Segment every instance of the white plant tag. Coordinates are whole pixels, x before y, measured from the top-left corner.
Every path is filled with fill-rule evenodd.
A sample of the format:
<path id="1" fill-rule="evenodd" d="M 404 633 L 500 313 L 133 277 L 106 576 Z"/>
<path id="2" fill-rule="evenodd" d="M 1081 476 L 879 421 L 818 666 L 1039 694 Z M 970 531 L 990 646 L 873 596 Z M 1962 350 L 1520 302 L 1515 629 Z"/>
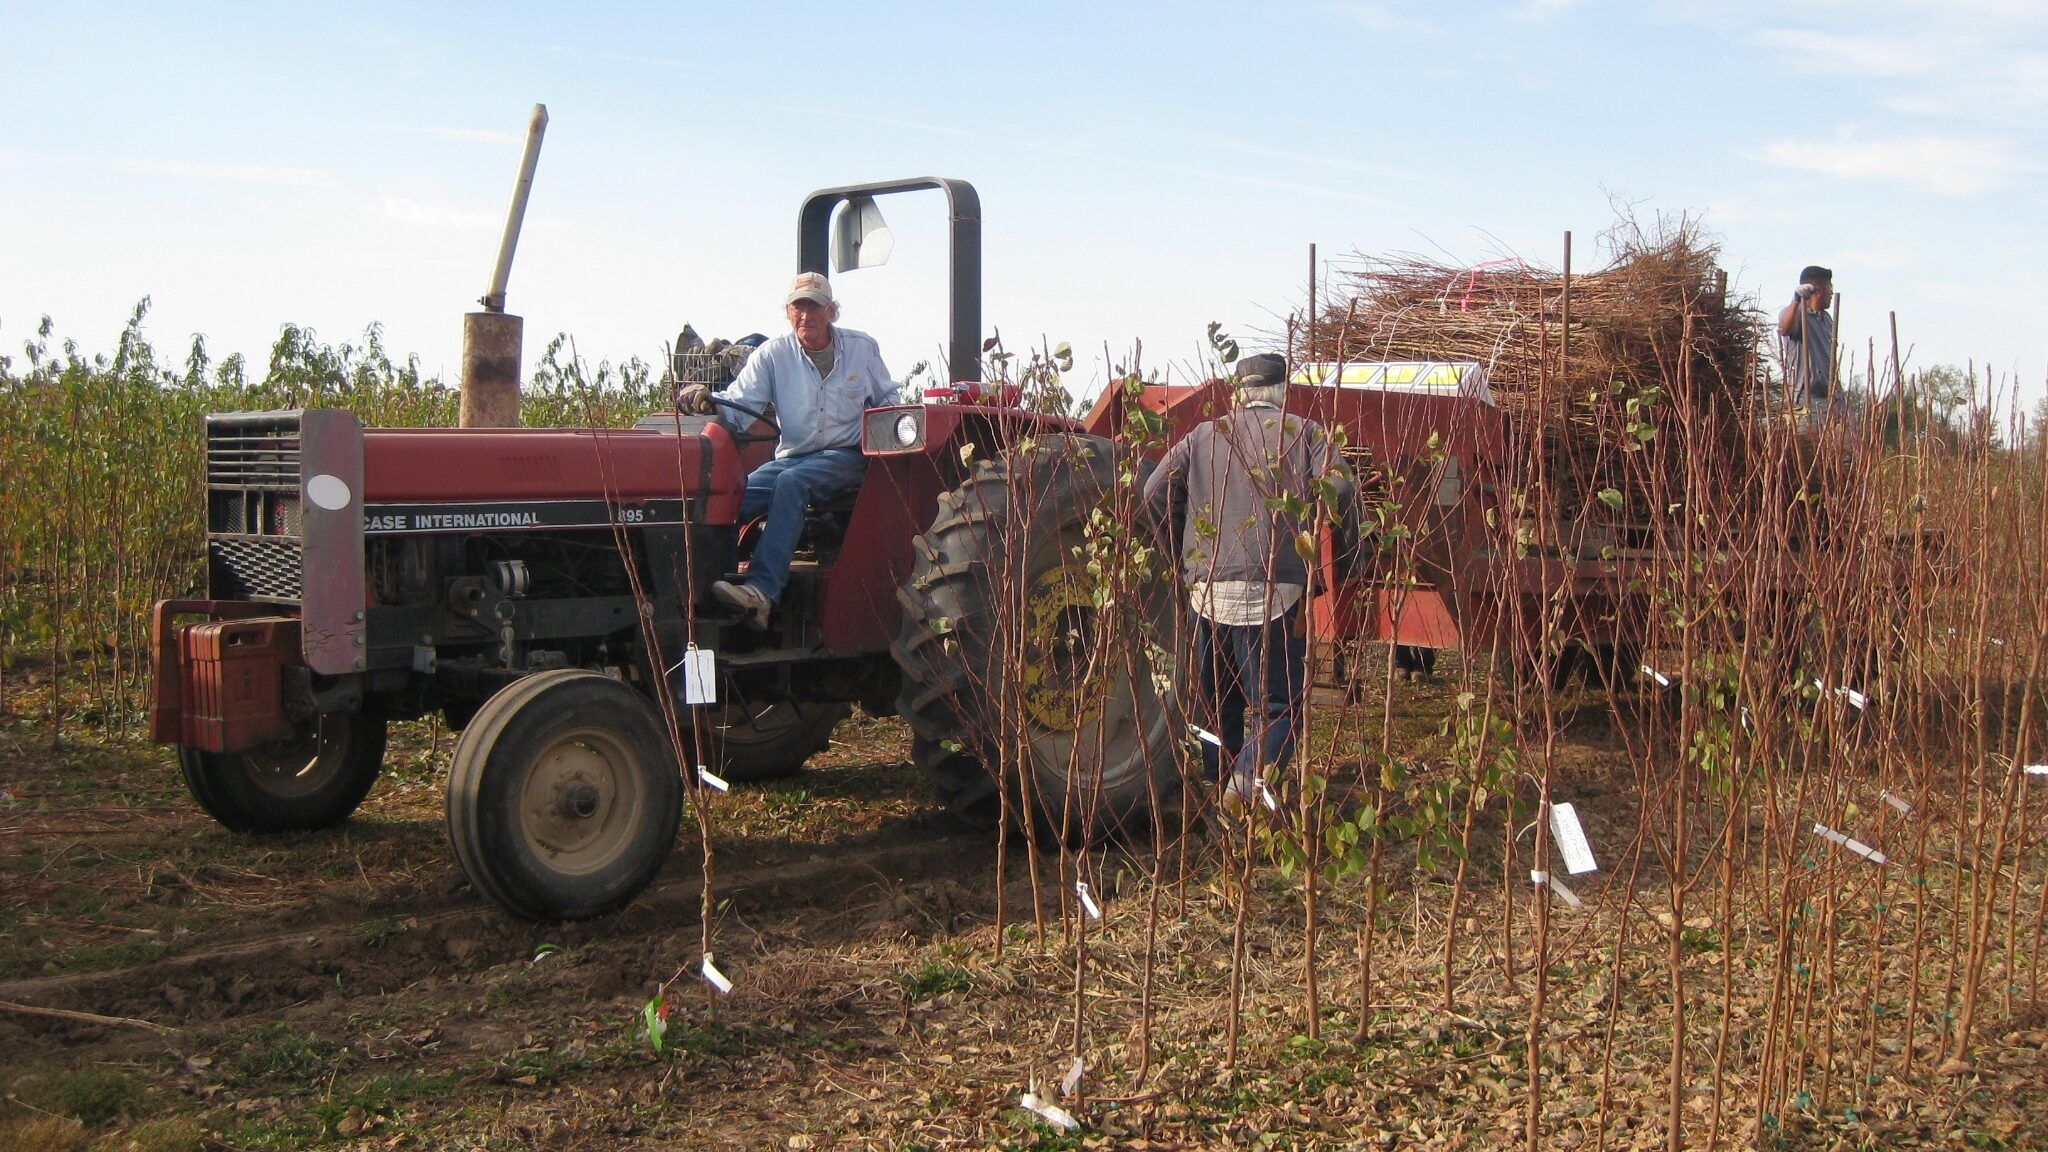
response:
<path id="1" fill-rule="evenodd" d="M 1074 1131 L 1080 1127 L 1079 1121 L 1057 1104 L 1040 1100 L 1035 1094 L 1027 1092 L 1020 1099 L 1020 1107 L 1037 1114 L 1060 1132 Z"/>
<path id="2" fill-rule="evenodd" d="M 1060 1083 L 1060 1093 L 1062 1098 L 1071 1098 L 1076 1091 L 1085 1071 L 1085 1066 L 1081 1057 L 1075 1057 Z"/>
<path id="3" fill-rule="evenodd" d="M 2024 772 L 2029 775 L 2044 776 L 2048 776 L 2048 764 L 2031 764 L 2024 767 Z"/>
<path id="4" fill-rule="evenodd" d="M 1832 693 L 1843 698 L 1849 703 L 1860 710 L 1865 709 L 1868 703 L 1868 697 L 1861 692 L 1851 687 L 1843 686 L 1830 690 L 1823 680 L 1817 678 L 1812 681 L 1812 685 L 1816 691 L 1822 694 Z"/>
<path id="5" fill-rule="evenodd" d="M 1641 672 L 1650 677 L 1661 687 L 1668 687 L 1672 684 L 1668 677 L 1646 663 L 1641 666 Z"/>
<path id="6" fill-rule="evenodd" d="M 1190 725 L 1190 732 L 1200 741 L 1219 748 L 1223 747 L 1223 742 L 1219 736 L 1200 727 Z"/>
<path id="7" fill-rule="evenodd" d="M 1083 881 L 1076 881 L 1075 889 L 1085 911 L 1090 918 L 1096 920 L 1101 920 L 1101 911 L 1090 891 L 1089 885 Z"/>
<path id="8" fill-rule="evenodd" d="M 1550 873 L 1532 869 L 1531 876 L 1532 883 L 1548 887 L 1554 892 L 1570 907 L 1575 910 L 1583 910 L 1584 905 L 1581 899 L 1559 879 Z"/>
<path id="9" fill-rule="evenodd" d="M 684 691 L 686 703 L 692 705 L 707 705 L 717 703 L 717 690 L 714 652 L 691 645 L 686 651 L 681 663 L 684 670 Z"/>
<path id="10" fill-rule="evenodd" d="M 699 765 L 697 771 L 700 781 L 707 786 L 721 792 L 730 792 L 730 783 L 709 771 L 707 767 Z"/>
<path id="11" fill-rule="evenodd" d="M 1882 865 L 1888 862 L 1887 856 L 1881 851 L 1816 822 L 1814 832 L 1827 840 L 1863 857 L 1873 863 Z"/>
<path id="12" fill-rule="evenodd" d="M 1902 814 L 1909 815 L 1913 812 L 1913 805 L 1905 799 L 1887 790 L 1881 790 L 1880 799 L 1885 803 Z"/>
<path id="13" fill-rule="evenodd" d="M 1260 800 L 1269 811 L 1277 813 L 1279 809 L 1278 800 L 1262 778 L 1257 784 Z"/>
<path id="14" fill-rule="evenodd" d="M 1597 863 L 1572 804 L 1551 804 L 1550 813 L 1553 838 L 1565 862 L 1568 874 L 1576 875 L 1599 870 Z"/>
<path id="15" fill-rule="evenodd" d="M 729 994 L 733 988 L 733 983 L 719 969 L 714 962 L 712 954 L 705 953 L 701 966 L 701 972 L 705 979 L 721 994 Z"/>

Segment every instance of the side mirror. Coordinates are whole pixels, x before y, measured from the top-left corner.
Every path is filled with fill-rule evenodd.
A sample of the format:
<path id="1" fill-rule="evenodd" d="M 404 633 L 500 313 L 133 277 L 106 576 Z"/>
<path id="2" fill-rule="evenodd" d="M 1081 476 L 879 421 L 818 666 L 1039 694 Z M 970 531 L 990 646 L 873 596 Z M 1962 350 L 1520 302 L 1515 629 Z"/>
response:
<path id="1" fill-rule="evenodd" d="M 846 201 L 834 219 L 832 239 L 832 261 L 835 274 L 859 268 L 877 267 L 887 263 L 893 247 L 893 236 L 872 196 L 857 196 Z"/>

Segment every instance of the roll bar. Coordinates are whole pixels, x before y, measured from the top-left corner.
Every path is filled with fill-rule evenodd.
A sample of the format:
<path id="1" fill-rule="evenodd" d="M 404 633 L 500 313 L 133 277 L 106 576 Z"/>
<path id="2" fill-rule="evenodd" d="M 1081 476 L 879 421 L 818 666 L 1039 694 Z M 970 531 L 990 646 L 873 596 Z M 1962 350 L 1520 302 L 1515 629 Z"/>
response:
<path id="1" fill-rule="evenodd" d="M 801 206 L 799 224 L 799 270 L 829 274 L 830 235 L 833 212 L 840 204 L 865 198 L 929 189 L 941 190 L 947 195 L 949 222 L 949 381 L 979 380 L 981 332 L 981 216 L 977 192 L 967 181 L 946 178 L 922 177 L 821 189 L 810 194 Z"/>

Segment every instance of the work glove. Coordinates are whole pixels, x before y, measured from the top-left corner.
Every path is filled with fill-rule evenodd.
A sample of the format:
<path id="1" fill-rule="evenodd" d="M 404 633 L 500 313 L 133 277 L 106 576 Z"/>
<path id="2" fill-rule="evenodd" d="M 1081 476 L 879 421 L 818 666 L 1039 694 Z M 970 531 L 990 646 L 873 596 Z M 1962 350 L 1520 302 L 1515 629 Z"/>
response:
<path id="1" fill-rule="evenodd" d="M 698 414 L 710 414 L 714 408 L 711 402 L 711 389 L 707 384 L 693 383 L 683 387 L 678 394 L 678 406 L 683 412 Z"/>
<path id="2" fill-rule="evenodd" d="M 1795 289 L 1795 296 L 1802 301 L 1813 296 L 1817 290 L 1815 285 L 1802 283 Z"/>
<path id="3" fill-rule="evenodd" d="M 732 344 L 720 350 L 717 354 L 727 379 L 736 379 L 755 347 L 744 344 Z"/>

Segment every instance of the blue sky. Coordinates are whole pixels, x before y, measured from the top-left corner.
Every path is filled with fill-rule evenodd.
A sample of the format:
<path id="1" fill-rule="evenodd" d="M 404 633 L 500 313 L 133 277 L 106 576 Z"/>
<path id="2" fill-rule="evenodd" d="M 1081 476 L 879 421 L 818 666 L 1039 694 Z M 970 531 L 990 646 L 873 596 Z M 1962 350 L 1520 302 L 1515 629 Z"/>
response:
<path id="1" fill-rule="evenodd" d="M 1567 228 L 1585 268 L 1620 202 L 1641 218 L 1692 211 L 1722 240 L 1734 285 L 1776 307 L 1809 261 L 1836 268 L 1847 345 L 1860 350 L 1895 310 L 1914 364 L 1975 361 L 2032 402 L 2047 370 L 2048 4 L 2038 0 L 1828 3 L 1556 0 L 1421 4 L 1336 2 L 1263 4 L 595 4 L 576 6 L 0 4 L 11 52 L 0 77 L 0 346 L 17 347 L 45 312 L 87 349 L 106 349 L 136 299 L 153 296 L 149 335 L 180 351 L 194 332 L 259 362 L 284 321 L 353 341 L 372 320 L 428 371 L 456 377 L 461 315 L 485 288 L 531 104 L 552 114 L 508 308 L 526 318 L 529 362 L 552 332 L 570 332 L 586 358 L 655 357 L 685 319 L 709 336 L 778 329 L 802 195 L 823 185 L 923 174 L 962 176 L 979 186 L 986 215 L 986 317 L 1011 343 L 1071 341 L 1084 389 L 1141 340 L 1147 365 L 1192 361 L 1211 319 L 1244 336 L 1270 329 L 1304 297 L 1308 253 L 1416 251 L 1453 264 L 1517 255 L 1555 264 Z M 943 333 L 941 212 L 936 199 L 883 203 L 897 234 L 892 265 L 839 278 L 845 322 L 878 335 L 898 376 L 937 352 Z"/>

